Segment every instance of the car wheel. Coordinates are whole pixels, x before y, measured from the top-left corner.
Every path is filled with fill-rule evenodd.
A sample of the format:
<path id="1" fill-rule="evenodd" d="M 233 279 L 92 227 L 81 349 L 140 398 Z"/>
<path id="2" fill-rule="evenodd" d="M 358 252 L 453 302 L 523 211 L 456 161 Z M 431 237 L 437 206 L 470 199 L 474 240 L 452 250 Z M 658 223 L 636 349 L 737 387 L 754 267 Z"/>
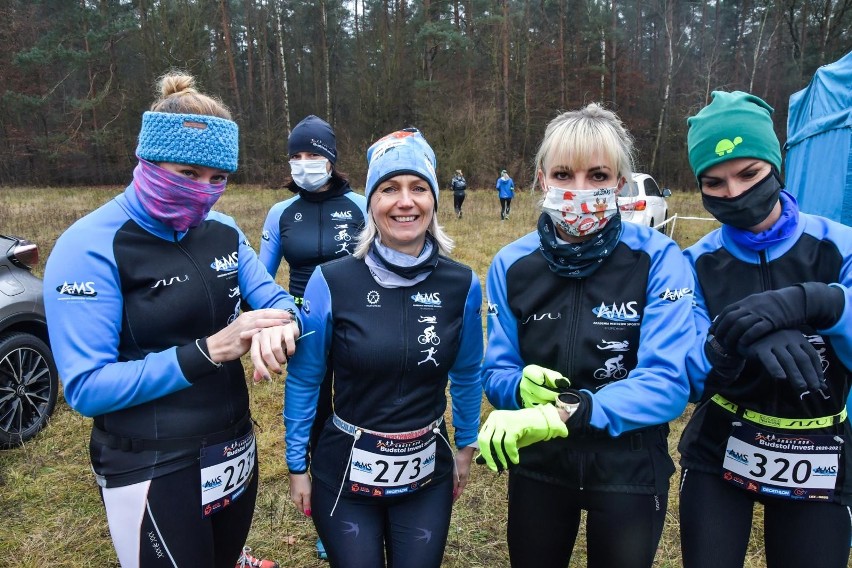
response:
<path id="1" fill-rule="evenodd" d="M 47 344 L 36 336 L 25 333 L 11 333 L 0 336 L 0 448 L 9 448 L 21 445 L 35 436 L 47 423 L 54 409 L 57 399 L 59 386 L 57 369 L 51 352 Z"/>
<path id="2" fill-rule="evenodd" d="M 667 225 L 664 225 L 657 229 L 664 234 L 666 234 L 666 229 Z M 668 210 L 666 209 L 664 216 L 663 222 L 667 221 L 669 218 Z"/>

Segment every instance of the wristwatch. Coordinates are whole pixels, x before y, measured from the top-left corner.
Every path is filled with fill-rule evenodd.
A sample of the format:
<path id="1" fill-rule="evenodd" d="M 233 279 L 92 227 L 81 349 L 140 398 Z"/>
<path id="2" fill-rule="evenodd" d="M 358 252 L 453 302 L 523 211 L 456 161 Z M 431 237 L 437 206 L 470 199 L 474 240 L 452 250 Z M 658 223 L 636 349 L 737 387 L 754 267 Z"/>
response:
<path id="1" fill-rule="evenodd" d="M 578 410 L 581 400 L 581 399 L 577 394 L 569 392 L 564 392 L 559 394 L 554 402 L 556 407 L 563 410 L 567 413 L 567 417 L 566 421 Z"/>

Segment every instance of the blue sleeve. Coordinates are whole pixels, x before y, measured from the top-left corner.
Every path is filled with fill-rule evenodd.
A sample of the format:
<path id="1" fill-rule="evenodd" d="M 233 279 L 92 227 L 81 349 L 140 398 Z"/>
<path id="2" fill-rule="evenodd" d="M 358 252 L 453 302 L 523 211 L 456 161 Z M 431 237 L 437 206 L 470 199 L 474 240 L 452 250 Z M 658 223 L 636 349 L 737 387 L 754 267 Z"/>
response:
<path id="1" fill-rule="evenodd" d="M 845 305 L 841 316 L 835 325 L 826 329 L 816 330 L 822 335 L 830 339 L 832 347 L 847 369 L 852 369 L 852 230 L 845 226 L 824 221 L 826 238 L 834 243 L 843 257 L 838 282 L 830 284 L 844 291 Z"/>
<path id="2" fill-rule="evenodd" d="M 351 201 L 357 206 L 365 220 L 367 219 L 367 202 L 366 197 L 353 191 L 351 191 L 345 194 L 347 198 Z"/>
<path id="3" fill-rule="evenodd" d="M 698 402 L 702 397 L 704 392 L 706 379 L 712 366 L 707 359 L 704 350 L 704 345 L 711 322 L 709 316 L 702 288 L 695 272 L 695 264 L 694 249 L 688 249 L 684 252 L 695 282 L 693 312 L 693 321 L 695 329 L 695 336 L 686 361 L 687 375 L 690 382 L 690 402 Z"/>
<path id="4" fill-rule="evenodd" d="M 147 402 L 191 386 L 178 363 L 177 347 L 150 354 L 139 360 L 118 362 L 123 303 L 118 272 L 112 249 L 115 231 L 127 218 L 114 210 L 119 207 L 112 202 L 101 209 L 77 222 L 58 239 L 46 264 L 43 290 L 51 346 L 64 387 L 64 396 L 70 407 L 85 416 L 96 416 Z M 111 223 L 110 216 L 119 220 Z M 195 345 L 184 347 L 195 350 Z"/>
<path id="5" fill-rule="evenodd" d="M 503 248 L 495 257 L 488 271 L 486 282 L 486 293 L 488 301 L 487 322 L 487 343 L 482 371 L 482 383 L 487 398 L 496 409 L 519 409 L 518 388 L 524 363 L 521 357 L 518 337 L 517 322 L 508 305 L 505 277 L 510 263 L 507 259 L 507 248 Z"/>
<path id="6" fill-rule="evenodd" d="M 238 280 L 242 299 L 254 309 L 275 308 L 289 310 L 298 317 L 299 312 L 296 307 L 293 297 L 289 293 L 276 283 L 259 259 L 243 233 L 230 217 L 222 216 L 221 220 L 234 228 L 239 235 L 238 272 Z"/>
<path id="7" fill-rule="evenodd" d="M 472 272 L 472 278 L 465 305 L 458 356 L 449 372 L 450 386 L 455 434 L 455 443 L 458 448 L 468 447 L 476 441 L 479 427 L 482 396 L 482 388 L 480 378 L 483 348 L 482 324 L 481 317 L 482 295 L 481 286 L 477 275 Z"/>
<path id="8" fill-rule="evenodd" d="M 847 369 L 852 369 L 852 285 L 846 284 L 835 283 L 831 285 L 843 290 L 845 298 L 845 304 L 844 309 L 840 318 L 836 324 L 830 328 L 822 330 L 818 330 L 820 334 L 830 338 L 832 347 Z"/>
<path id="9" fill-rule="evenodd" d="M 695 337 L 692 308 L 693 279 L 688 264 L 673 241 L 658 233 L 633 245 L 640 246 L 652 256 L 645 308 L 641 323 L 637 365 L 625 379 L 611 383 L 594 393 L 589 392 L 593 400 L 591 425 L 617 436 L 626 431 L 667 422 L 681 415 L 687 404 L 690 390 L 685 365 L 686 357 L 694 342 Z M 658 247 L 655 242 L 663 243 Z"/>
<path id="10" fill-rule="evenodd" d="M 295 355 L 289 360 L 285 386 L 283 419 L 285 424 L 286 459 L 290 472 L 299 473 L 307 471 L 307 448 L 311 429 L 315 415 L 320 386 L 326 373 L 327 355 L 331 344 L 332 320 L 330 291 L 320 268 L 316 267 L 307 283 L 302 310 L 303 334 L 304 339 L 300 339 Z"/>
<path id="11" fill-rule="evenodd" d="M 258 255 L 261 262 L 272 277 L 275 278 L 280 265 L 283 254 L 280 238 L 280 218 L 286 206 L 286 202 L 279 202 L 272 206 L 265 220 L 262 231 L 259 254 Z"/>

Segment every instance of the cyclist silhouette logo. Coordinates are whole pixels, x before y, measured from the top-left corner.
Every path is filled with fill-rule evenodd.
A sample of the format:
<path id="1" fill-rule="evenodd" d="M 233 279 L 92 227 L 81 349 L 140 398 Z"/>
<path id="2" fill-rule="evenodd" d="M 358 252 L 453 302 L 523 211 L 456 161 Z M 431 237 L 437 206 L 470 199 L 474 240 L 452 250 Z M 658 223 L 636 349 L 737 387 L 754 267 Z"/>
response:
<path id="1" fill-rule="evenodd" d="M 435 325 L 430 325 L 424 329 L 424 333 L 418 336 L 418 341 L 421 345 L 425 345 L 430 343 L 433 345 L 439 345 L 441 340 L 435 332 L 434 329 Z"/>
<path id="2" fill-rule="evenodd" d="M 607 379 L 621 379 L 627 376 L 628 372 L 622 363 L 623 355 L 619 355 L 605 361 L 603 367 L 596 369 L 593 375 L 595 378 L 600 380 Z"/>

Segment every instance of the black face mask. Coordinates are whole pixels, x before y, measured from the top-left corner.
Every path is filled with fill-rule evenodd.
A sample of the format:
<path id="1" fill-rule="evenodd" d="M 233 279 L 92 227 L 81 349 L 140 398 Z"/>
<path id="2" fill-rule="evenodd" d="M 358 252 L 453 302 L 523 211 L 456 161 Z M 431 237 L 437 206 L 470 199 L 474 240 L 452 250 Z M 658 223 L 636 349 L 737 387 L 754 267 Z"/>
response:
<path id="1" fill-rule="evenodd" d="M 733 198 L 725 198 L 708 195 L 702 192 L 702 200 L 704 208 L 719 221 L 724 224 L 741 229 L 748 229 L 757 225 L 766 219 L 778 202 L 780 193 L 784 186 L 774 166 L 769 175 L 741 194 Z"/>

